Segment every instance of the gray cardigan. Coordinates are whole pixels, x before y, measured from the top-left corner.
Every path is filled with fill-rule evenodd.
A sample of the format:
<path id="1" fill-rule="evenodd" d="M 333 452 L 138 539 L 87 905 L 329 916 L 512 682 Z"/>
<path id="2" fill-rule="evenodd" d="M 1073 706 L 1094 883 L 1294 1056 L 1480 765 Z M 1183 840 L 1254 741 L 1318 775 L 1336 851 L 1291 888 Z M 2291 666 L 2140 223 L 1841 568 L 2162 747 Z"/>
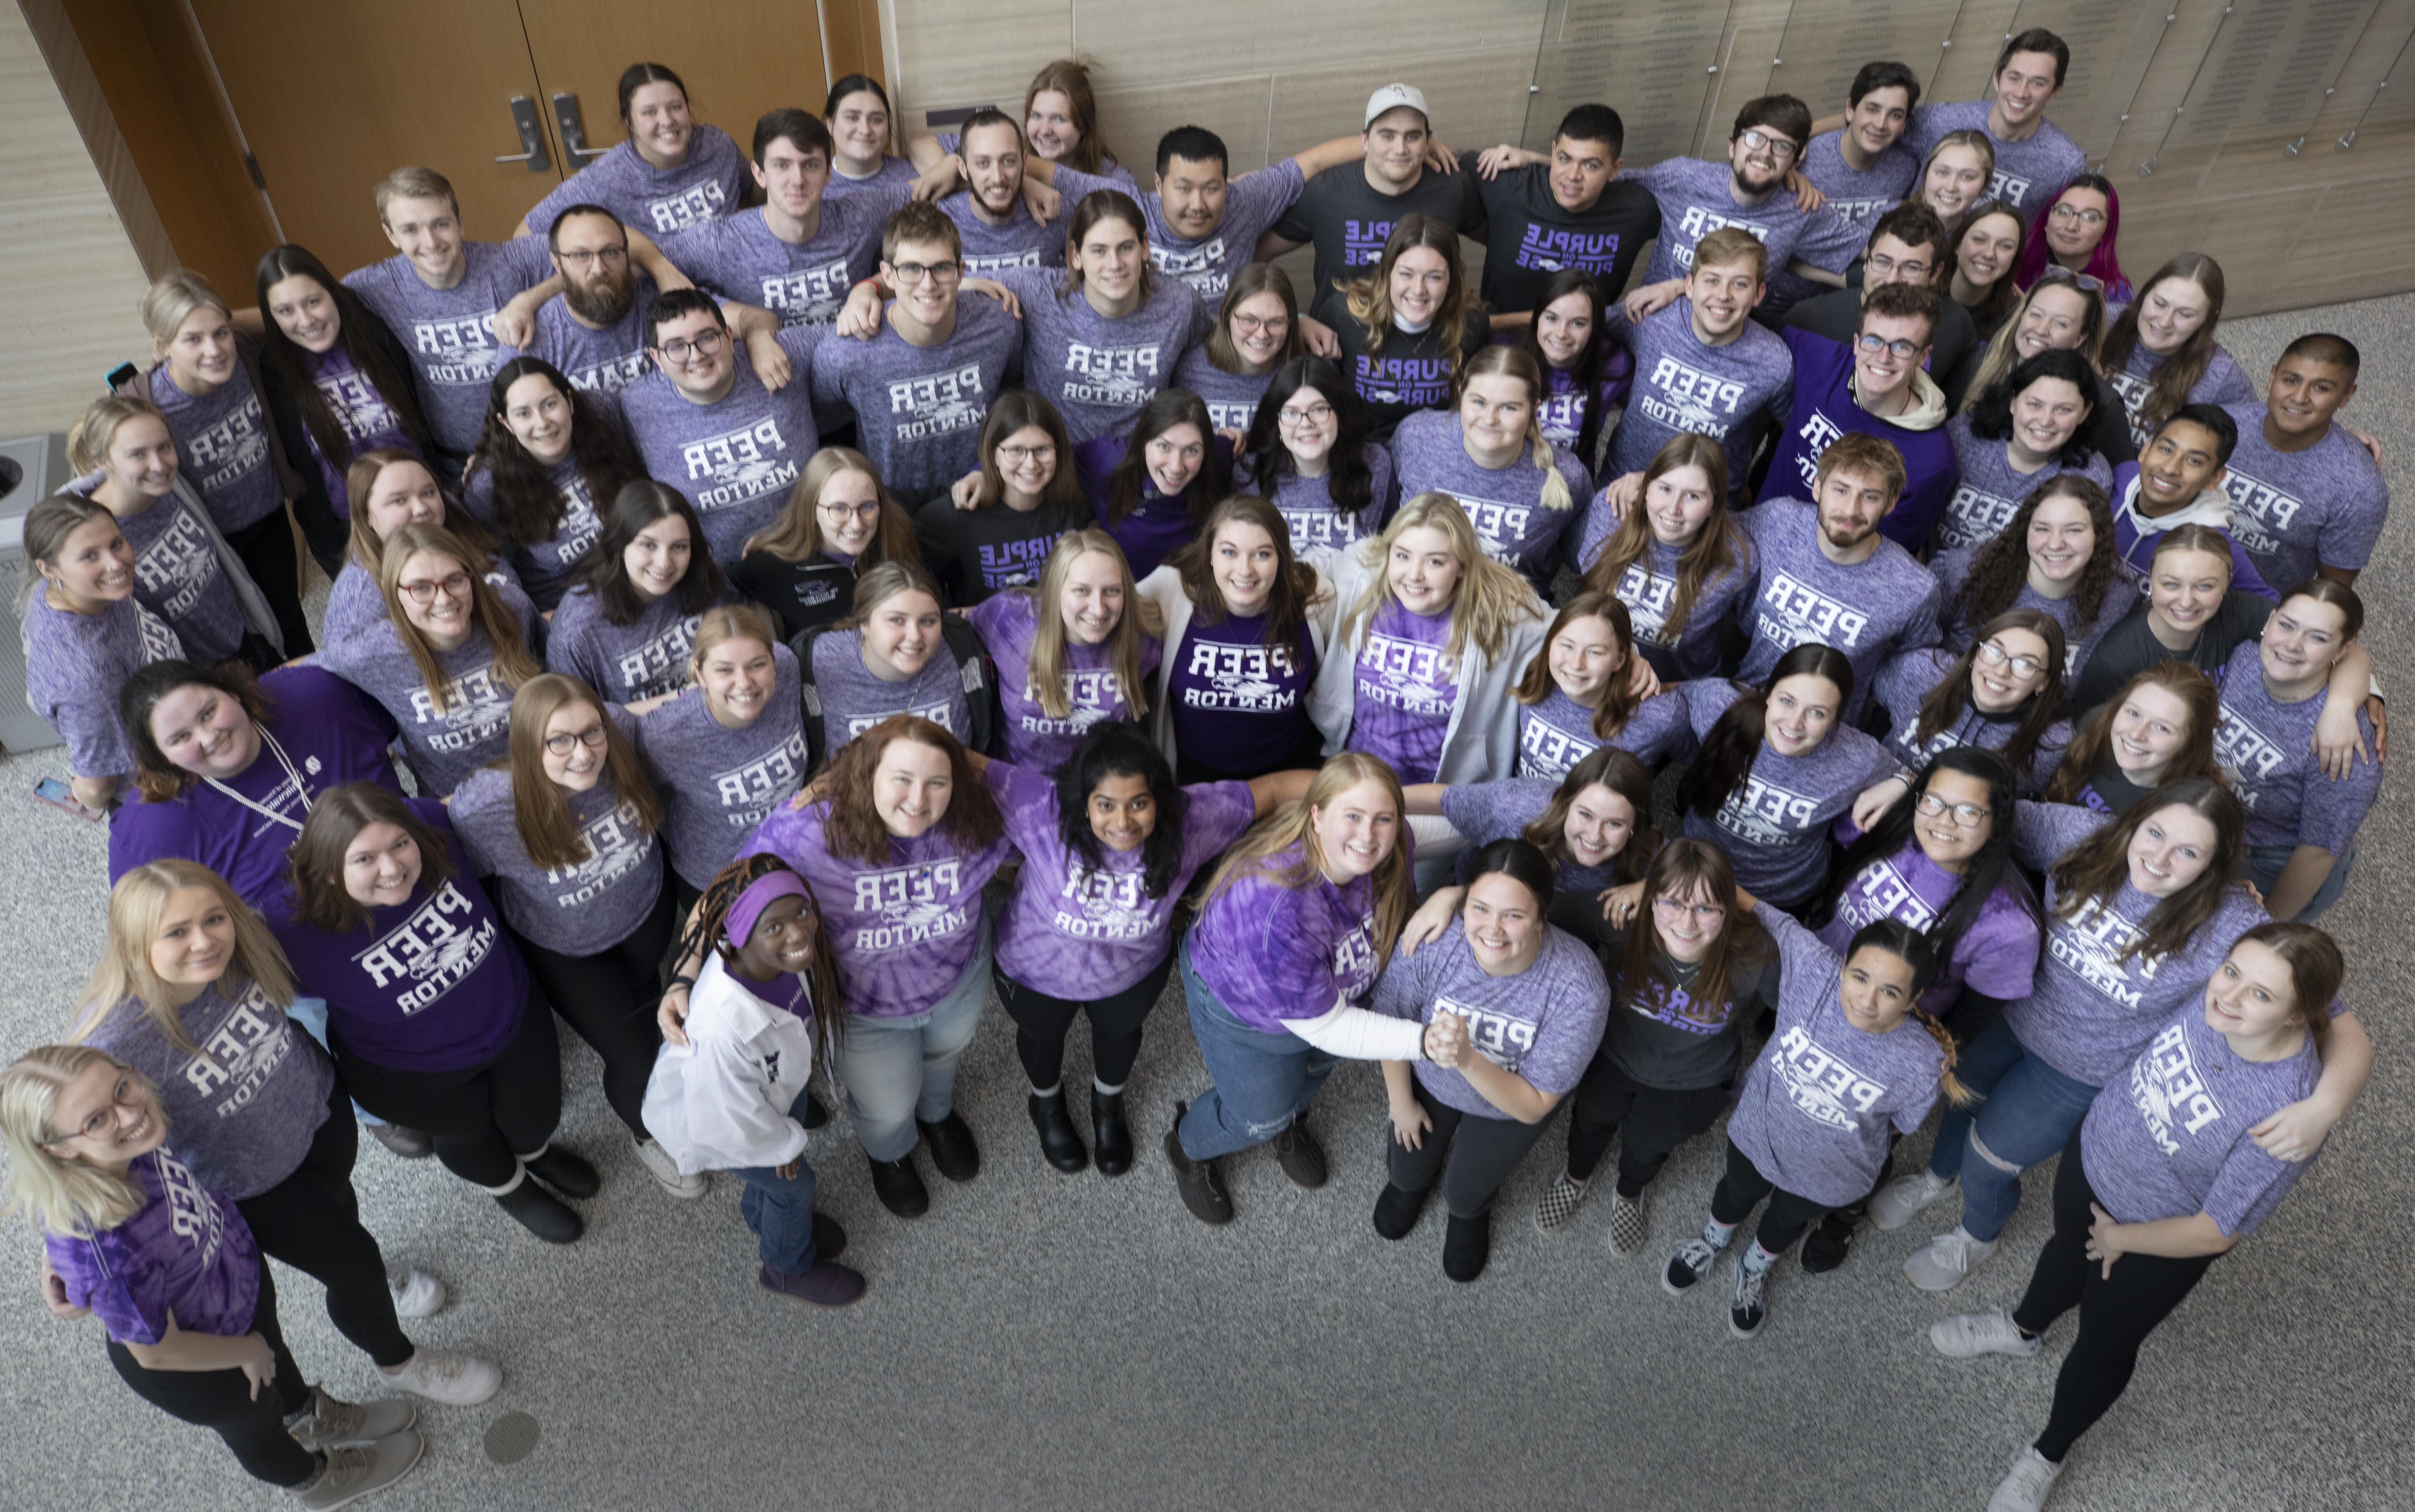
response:
<path id="1" fill-rule="evenodd" d="M 1194 609 L 1175 568 L 1162 564 L 1137 585 L 1138 594 L 1157 605 L 1164 620 L 1162 653 L 1150 683 L 1149 734 L 1170 765 L 1179 767 L 1168 690 L 1180 646 Z M 1307 617 L 1308 629 L 1321 676 L 1337 611 L 1332 586 L 1319 571 Z"/>

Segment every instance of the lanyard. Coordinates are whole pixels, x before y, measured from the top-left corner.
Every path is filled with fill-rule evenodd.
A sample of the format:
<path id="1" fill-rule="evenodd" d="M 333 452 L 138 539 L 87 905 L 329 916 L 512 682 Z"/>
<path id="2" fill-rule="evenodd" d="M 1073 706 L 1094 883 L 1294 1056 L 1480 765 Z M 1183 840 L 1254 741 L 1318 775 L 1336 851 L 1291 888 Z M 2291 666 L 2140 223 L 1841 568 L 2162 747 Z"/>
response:
<path id="1" fill-rule="evenodd" d="M 265 747 L 274 755 L 294 786 L 307 815 L 313 797 L 292 761 L 270 731 L 255 723 L 255 728 Z M 299 833 L 303 828 L 302 823 L 241 793 L 216 778 L 204 778 L 209 786 L 236 801 L 275 822 L 285 825 Z"/>

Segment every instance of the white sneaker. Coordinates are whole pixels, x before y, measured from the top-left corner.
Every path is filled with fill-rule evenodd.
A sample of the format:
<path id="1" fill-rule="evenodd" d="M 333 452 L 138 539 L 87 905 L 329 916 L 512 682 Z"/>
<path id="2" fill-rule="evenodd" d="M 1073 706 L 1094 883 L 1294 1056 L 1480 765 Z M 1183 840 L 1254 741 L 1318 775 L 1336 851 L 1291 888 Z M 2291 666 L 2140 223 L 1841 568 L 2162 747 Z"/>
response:
<path id="1" fill-rule="evenodd" d="M 1936 1236 L 1929 1247 L 1913 1253 L 1904 1264 L 1904 1272 L 1921 1290 L 1942 1293 L 1957 1287 L 1996 1252 L 2000 1241 L 1977 1241 L 1958 1225 L 1956 1231 Z"/>
<path id="2" fill-rule="evenodd" d="M 457 1405 L 475 1404 L 490 1399 L 500 1388 L 503 1374 L 494 1363 L 470 1356 L 447 1354 L 422 1348 L 396 1372 L 380 1372 L 383 1383 L 439 1402 Z"/>
<path id="3" fill-rule="evenodd" d="M 362 1447 L 337 1448 L 326 1452 L 326 1466 L 315 1480 L 292 1491 L 303 1507 L 318 1512 L 344 1506 L 401 1478 L 417 1463 L 425 1446 L 417 1432 L 406 1430 Z"/>
<path id="4" fill-rule="evenodd" d="M 1915 1174 L 1897 1177 L 1888 1182 L 1871 1201 L 1867 1214 L 1874 1229 L 1890 1233 L 1902 1227 L 1911 1218 L 1957 1185 L 1955 1178 L 1940 1177 L 1924 1167 Z"/>
<path id="5" fill-rule="evenodd" d="M 394 1265 L 387 1268 L 387 1280 L 398 1317 L 422 1318 L 433 1315 L 443 1308 L 448 1298 L 447 1290 L 438 1279 L 414 1267 Z"/>
<path id="6" fill-rule="evenodd" d="M 671 1196 L 690 1200 L 703 1197 L 710 1190 L 710 1177 L 705 1174 L 682 1175 L 670 1156 L 652 1138 L 637 1143 L 637 1152 L 642 1163 L 656 1182 Z"/>
<path id="7" fill-rule="evenodd" d="M 2045 1460 L 2032 1446 L 2025 1446 L 1991 1494 L 1987 1512 L 2039 1512 L 2064 1465 Z"/>
<path id="8" fill-rule="evenodd" d="M 2007 1309 L 1991 1312 L 1957 1315 L 1934 1322 L 1928 1333 L 1931 1343 L 1939 1353 L 1954 1358 L 1974 1357 L 1983 1354 L 2001 1354 L 2024 1357 L 2036 1355 L 2042 1348 L 2043 1337 L 2024 1338 Z"/>

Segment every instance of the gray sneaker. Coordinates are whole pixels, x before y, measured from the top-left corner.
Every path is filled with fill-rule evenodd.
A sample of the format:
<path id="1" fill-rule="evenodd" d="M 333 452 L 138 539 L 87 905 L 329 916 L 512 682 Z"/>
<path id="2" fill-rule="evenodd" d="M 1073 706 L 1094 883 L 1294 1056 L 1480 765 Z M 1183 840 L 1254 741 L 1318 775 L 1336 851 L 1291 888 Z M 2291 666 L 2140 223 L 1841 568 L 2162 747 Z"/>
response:
<path id="1" fill-rule="evenodd" d="M 416 1404 L 398 1399 L 387 1399 L 358 1405 L 338 1400 L 314 1385 L 310 1408 L 299 1421 L 287 1424 L 289 1433 L 307 1450 L 322 1452 L 340 1447 L 371 1444 L 415 1425 Z"/>
<path id="2" fill-rule="evenodd" d="M 1576 1181 L 1562 1171 L 1554 1179 L 1538 1200 L 1535 1215 L 1535 1223 L 1539 1232 L 1553 1233 L 1566 1228 L 1585 1198 L 1588 1184 Z"/>
<path id="3" fill-rule="evenodd" d="M 1958 1226 L 1952 1233 L 1937 1235 L 1928 1247 L 1912 1254 L 1902 1268 L 1915 1285 L 1928 1292 L 1946 1292 L 1958 1286 L 1994 1254 L 2002 1241 L 1978 1241 Z"/>
<path id="4" fill-rule="evenodd" d="M 1608 1248 L 1614 1256 L 1630 1257 L 1640 1252 L 1648 1241 L 1648 1224 L 1639 1203 L 1614 1192 L 1609 1214 Z"/>
<path id="5" fill-rule="evenodd" d="M 1958 1185 L 1954 1179 L 1937 1176 L 1925 1167 L 1915 1173 L 1892 1178 L 1874 1197 L 1868 1205 L 1868 1218 L 1873 1227 L 1882 1232 L 1893 1232 L 1902 1227 L 1913 1216 Z"/>
<path id="6" fill-rule="evenodd" d="M 292 1492 L 309 1512 L 329 1512 L 396 1482 L 415 1466 L 425 1447 L 417 1432 L 406 1430 L 362 1447 L 337 1448 L 325 1452 L 325 1463 L 319 1477 Z"/>
<path id="7" fill-rule="evenodd" d="M 1999 1354 L 2025 1357 L 2036 1355 L 2042 1348 L 2043 1337 L 2024 1338 L 2007 1309 L 1991 1312 L 1962 1314 L 1942 1319 L 1932 1325 L 1928 1336 L 1933 1346 L 1940 1354 L 1958 1358 L 1974 1357 L 1984 1354 Z"/>
<path id="8" fill-rule="evenodd" d="M 1988 1512 L 2038 1512 L 2043 1507 L 2054 1483 L 2064 1467 L 2039 1455 L 2033 1446 L 2024 1446 L 1994 1490 L 1988 1505 Z"/>

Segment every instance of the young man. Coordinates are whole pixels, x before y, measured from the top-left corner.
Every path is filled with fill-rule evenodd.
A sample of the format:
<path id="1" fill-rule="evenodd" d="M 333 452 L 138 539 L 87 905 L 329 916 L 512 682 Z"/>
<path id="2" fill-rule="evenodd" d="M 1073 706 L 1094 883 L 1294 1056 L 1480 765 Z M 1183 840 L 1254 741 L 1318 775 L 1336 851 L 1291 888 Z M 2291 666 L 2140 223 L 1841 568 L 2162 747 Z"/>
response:
<path id="1" fill-rule="evenodd" d="M 1755 545 L 1748 645 L 1737 676 L 1745 681 L 1761 681 L 1794 645 L 1815 640 L 1838 650 L 1852 663 L 1854 683 L 1844 717 L 1855 721 L 1868 703 L 1880 666 L 1894 653 L 1940 645 L 1938 582 L 1901 546 L 1880 531 L 1903 491 L 1906 477 L 1901 458 L 1888 442 L 1871 434 L 1856 433 L 1841 437 L 1820 457 L 1812 488 L 1816 504 L 1787 497 L 1770 499 L 1740 516 Z"/>
<path id="2" fill-rule="evenodd" d="M 956 224 L 934 205 L 911 202 L 892 216 L 883 234 L 879 275 L 897 296 L 888 306 L 881 329 L 868 339 L 828 340 L 817 350 L 811 382 L 817 407 L 848 406 L 856 416 L 858 442 L 893 494 L 910 502 L 930 499 L 978 465 L 977 440 L 987 408 L 1020 369 L 1021 323 L 989 298 L 961 299 L 960 235 Z"/>
<path id="3" fill-rule="evenodd" d="M 1253 255 L 1240 260 L 1268 262 L 1296 247 L 1312 243 L 1315 250 L 1312 288 L 1297 292 L 1305 313 L 1339 283 L 1357 277 L 1378 262 L 1396 222 L 1410 213 L 1431 215 L 1471 237 L 1482 232 L 1486 212 L 1470 177 L 1454 170 L 1427 174 L 1426 158 L 1432 141 L 1425 97 L 1415 87 L 1394 82 L 1375 91 L 1367 104 L 1359 144 L 1364 157 L 1360 173 L 1325 173 L 1310 182 L 1283 217 L 1258 238 Z"/>
<path id="4" fill-rule="evenodd" d="M 1995 168 L 1988 197 L 2005 200 L 2031 218 L 2085 168 L 2085 155 L 2068 136 L 2044 117 L 2047 107 L 2061 91 L 2069 65 L 2069 48 L 2057 35 L 2043 28 L 2030 28 L 2011 37 L 2001 52 L 1991 79 L 1992 99 L 1932 104 L 1914 111 L 1909 140 L 1913 156 L 1922 160 L 1942 137 L 1957 129 L 1984 129 L 1994 150 Z"/>
<path id="5" fill-rule="evenodd" d="M 561 298 L 544 305 L 536 314 L 534 336 L 524 345 L 504 342 L 498 350 L 498 364 L 532 354 L 552 364 L 578 389 L 614 395 L 648 371 L 644 313 L 660 292 L 650 277 L 631 267 L 627 232 L 616 215 L 599 205 L 576 204 L 562 211 L 550 224 L 545 241 L 563 286 Z"/>
<path id="6" fill-rule="evenodd" d="M 2233 571 L 2231 586 L 2272 601 L 2277 599 L 2233 532 L 2231 502 L 2224 490 L 2228 464 L 2239 443 L 2239 426 L 2221 407 L 2194 403 L 2178 411 L 2159 427 L 2138 459 L 2115 466 L 2110 499 L 2118 549 L 2116 575 L 2141 592 L 2160 536 L 2184 525 L 2205 525 L 2228 540 Z"/>
<path id="7" fill-rule="evenodd" d="M 796 379 L 777 392 L 769 391 L 746 365 L 736 361 L 730 332 L 712 298 L 693 289 L 664 293 L 646 310 L 649 353 L 658 369 L 622 392 L 622 418 L 650 476 L 680 489 L 695 506 L 716 561 L 734 565 L 748 537 L 766 527 L 780 514 L 803 465 L 819 446 L 810 392 L 811 357 L 827 332 L 818 326 L 789 326 L 773 338 L 788 357 Z"/>
<path id="8" fill-rule="evenodd" d="M 2240 430 L 2223 486 L 2231 502 L 2233 529 L 2266 584 L 2294 584 L 2316 575 L 2352 584 L 2370 559 L 2389 508 L 2389 489 L 2378 468 L 2361 443 L 2332 418 L 2355 395 L 2362 357 L 2354 345 L 2333 334 L 2309 334 L 2294 340 L 2271 370 L 2266 403 L 2225 406 Z"/>
<path id="9" fill-rule="evenodd" d="M 1822 456 L 1843 436 L 1861 432 L 1883 440 L 1896 459 L 1898 502 L 1891 497 L 1883 523 L 1888 537 L 1915 551 L 1923 546 L 1955 487 L 1958 472 L 1945 427 L 1947 412 L 1942 391 L 1922 367 L 1931 352 L 1940 295 L 1927 285 L 1893 283 L 1867 292 L 1851 344 L 1792 329 L 1780 333 L 1796 364 L 1791 409 L 1759 496 L 1761 500 L 1798 498 L 1819 479 Z"/>
<path id="10" fill-rule="evenodd" d="M 938 208 L 957 226 L 964 274 L 974 277 L 1010 267 L 1063 266 L 1065 257 L 1064 212 L 1072 207 L 1067 196 L 1056 217 L 1042 219 L 1032 212 L 1025 191 L 1027 163 L 1032 161 L 1020 125 L 1002 111 L 984 107 L 962 123 L 953 165 L 965 187 L 938 198 Z"/>
<path id="11" fill-rule="evenodd" d="M 1462 170 L 1472 178 L 1488 217 L 1487 247 L 1481 288 L 1496 331 L 1531 324 L 1538 288 L 1552 272 L 1572 268 L 1592 274 L 1606 302 L 1617 299 L 1643 246 L 1660 233 L 1660 209 L 1650 191 L 1631 179 L 1620 179 L 1625 129 L 1619 113 L 1603 104 L 1581 104 L 1561 121 L 1548 154 L 1538 154 L 1508 144 L 1461 155 Z"/>
<path id="12" fill-rule="evenodd" d="M 1902 62 L 1876 61 L 1864 65 L 1852 82 L 1845 126 L 1815 134 L 1803 153 L 1800 173 L 1825 196 L 1828 207 L 1844 219 L 1866 224 L 1907 198 L 1919 177 L 1922 160 L 1904 142 L 1922 88 L 1915 74 Z"/>
<path id="13" fill-rule="evenodd" d="M 1892 282 L 1934 288 L 1942 295 L 1950 270 L 1950 237 L 1935 212 L 1919 200 L 1910 200 L 1884 212 L 1870 227 L 1863 262 L 1865 275 L 1862 288 L 1822 292 L 1789 308 L 1779 325 L 1850 343 L 1857 333 L 1863 302 L 1870 291 Z M 1940 297 L 1940 321 L 1927 369 L 1944 390 L 1949 411 L 1958 408 L 1960 397 L 1952 378 L 1965 355 L 1978 344 L 1975 327 L 1967 308 L 1950 298 Z"/>

